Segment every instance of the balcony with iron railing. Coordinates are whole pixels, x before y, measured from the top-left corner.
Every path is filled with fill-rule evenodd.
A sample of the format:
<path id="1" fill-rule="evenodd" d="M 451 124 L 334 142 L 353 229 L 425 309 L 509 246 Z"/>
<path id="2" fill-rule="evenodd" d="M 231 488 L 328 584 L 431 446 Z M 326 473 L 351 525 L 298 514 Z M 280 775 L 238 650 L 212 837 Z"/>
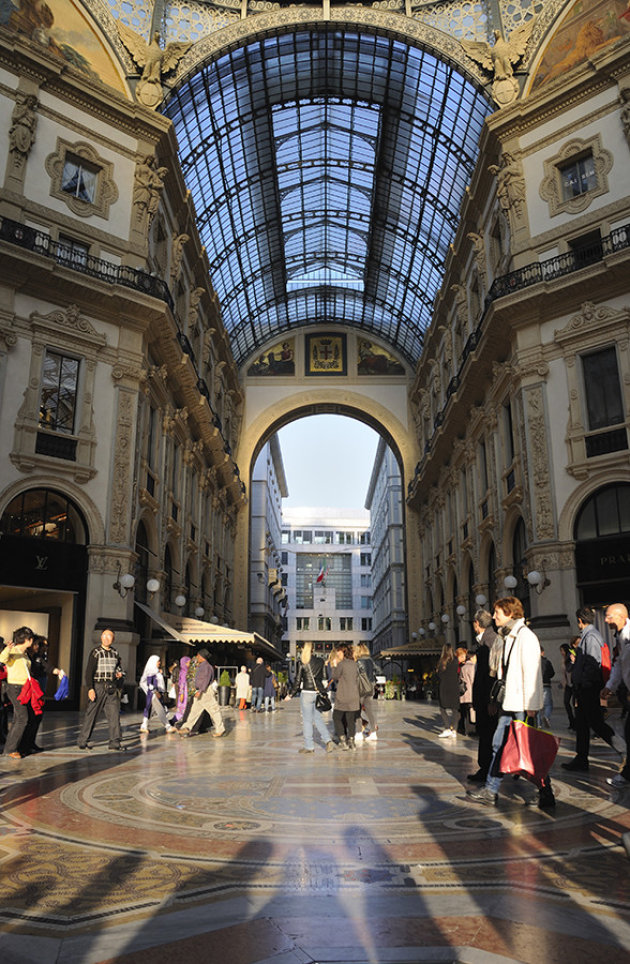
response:
<path id="1" fill-rule="evenodd" d="M 413 479 L 408 484 L 408 498 L 412 496 L 418 478 L 422 473 L 429 457 L 439 430 L 446 420 L 446 411 L 462 382 L 462 372 L 469 357 L 476 349 L 481 339 L 487 314 L 491 305 L 498 299 L 541 283 L 549 282 L 582 270 L 587 267 L 601 262 L 611 255 L 630 247 L 630 223 L 615 229 L 607 236 L 552 258 L 530 264 L 500 277 L 495 278 L 485 299 L 481 318 L 477 327 L 470 335 L 464 347 L 458 370 L 449 383 L 444 404 L 434 418 L 432 438 L 426 440 L 422 457 L 416 466 Z"/>
<path id="2" fill-rule="evenodd" d="M 97 258 L 78 250 L 71 245 L 52 239 L 49 235 L 34 228 L 4 217 L 0 217 L 0 239 L 52 260 L 60 265 L 101 281 L 112 284 L 117 284 L 142 292 L 165 302 L 173 309 L 173 300 L 167 284 L 164 280 L 142 270 L 123 265 L 117 265 L 106 260 Z"/>

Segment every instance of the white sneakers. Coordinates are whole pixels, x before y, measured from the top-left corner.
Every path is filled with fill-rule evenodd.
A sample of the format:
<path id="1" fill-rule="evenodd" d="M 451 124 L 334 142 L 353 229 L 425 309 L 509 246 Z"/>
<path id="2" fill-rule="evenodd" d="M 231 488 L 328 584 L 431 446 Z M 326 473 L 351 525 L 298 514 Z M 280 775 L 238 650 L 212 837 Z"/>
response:
<path id="1" fill-rule="evenodd" d="M 140 732 L 143 733 L 147 733 L 149 732 L 148 721 L 144 718 L 140 727 Z"/>
<path id="2" fill-rule="evenodd" d="M 176 731 L 175 727 L 169 724 L 167 724 L 165 730 L 166 733 L 172 733 Z"/>
<path id="3" fill-rule="evenodd" d="M 378 740 L 376 731 L 372 731 L 365 739 L 366 742 L 374 742 Z"/>
<path id="4" fill-rule="evenodd" d="M 357 743 L 362 742 L 364 741 L 364 737 L 363 732 L 357 732 L 355 735 L 355 742 Z"/>
<path id="5" fill-rule="evenodd" d="M 452 737 L 456 737 L 456 732 L 453 728 L 448 728 L 441 732 L 438 736 L 441 739 Z"/>
<path id="6" fill-rule="evenodd" d="M 607 784 L 615 788 L 620 789 L 630 787 L 630 781 L 623 777 L 621 773 L 619 773 L 614 776 L 606 780 Z"/>

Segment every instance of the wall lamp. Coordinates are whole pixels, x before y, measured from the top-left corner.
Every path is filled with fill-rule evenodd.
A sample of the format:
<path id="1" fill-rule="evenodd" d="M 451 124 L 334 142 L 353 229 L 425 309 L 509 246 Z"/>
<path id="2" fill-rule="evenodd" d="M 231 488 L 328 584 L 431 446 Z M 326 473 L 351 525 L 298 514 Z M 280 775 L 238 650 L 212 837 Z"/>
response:
<path id="1" fill-rule="evenodd" d="M 134 587 L 135 581 L 135 577 L 130 573 L 126 573 L 122 574 L 122 570 L 120 562 L 118 562 L 118 571 L 115 583 L 113 584 L 113 588 L 117 591 L 122 598 L 125 598 L 129 591 Z"/>
<path id="2" fill-rule="evenodd" d="M 508 575 L 503 579 L 504 587 L 508 590 L 512 590 L 516 588 L 518 581 L 513 575 Z"/>
<path id="3" fill-rule="evenodd" d="M 151 598 L 154 595 L 159 591 L 160 587 L 159 581 L 155 578 L 151 578 L 147 580 L 146 587 L 148 593 Z"/>
<path id="4" fill-rule="evenodd" d="M 466 612 L 466 607 L 462 604 L 461 604 L 456 607 L 456 613 L 462 620 L 464 616 L 465 618 Z"/>
<path id="5" fill-rule="evenodd" d="M 551 584 L 543 568 L 542 573 L 537 570 L 531 570 L 524 573 L 527 580 L 530 586 L 535 589 L 536 593 L 539 595 L 543 592 L 545 588 L 549 587 Z"/>
<path id="6" fill-rule="evenodd" d="M 198 606 L 195 610 L 195 615 L 198 619 L 202 619 L 205 613 L 205 610 L 203 606 Z"/>
<path id="7" fill-rule="evenodd" d="M 437 628 L 437 626 L 435 622 L 431 621 L 430 623 L 429 621 L 428 627 L 429 631 L 434 632 Z"/>
<path id="8" fill-rule="evenodd" d="M 186 596 L 180 593 L 175 597 L 174 602 L 177 607 L 181 609 L 186 605 Z"/>
<path id="9" fill-rule="evenodd" d="M 443 624 L 447 625 L 450 619 L 450 618 L 448 613 L 443 613 L 441 616 L 441 620 Z"/>
<path id="10" fill-rule="evenodd" d="M 477 606 L 482 607 L 486 605 L 488 601 L 487 597 L 482 593 L 475 595 L 475 602 Z"/>

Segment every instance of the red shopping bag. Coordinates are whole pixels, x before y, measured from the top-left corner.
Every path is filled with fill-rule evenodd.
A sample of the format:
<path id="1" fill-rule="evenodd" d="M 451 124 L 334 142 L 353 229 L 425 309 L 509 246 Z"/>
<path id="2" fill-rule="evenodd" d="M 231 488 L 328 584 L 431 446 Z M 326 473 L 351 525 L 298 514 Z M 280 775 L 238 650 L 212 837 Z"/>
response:
<path id="1" fill-rule="evenodd" d="M 552 734 L 538 729 L 524 722 L 513 720 L 510 725 L 509 735 L 501 756 L 500 769 L 502 773 L 518 773 L 539 780 L 547 776 L 557 754 L 560 740 Z"/>
<path id="2" fill-rule="evenodd" d="M 18 701 L 24 705 L 31 705 L 36 716 L 42 715 L 45 701 L 44 695 L 39 684 L 36 680 L 29 676 L 17 697 Z"/>

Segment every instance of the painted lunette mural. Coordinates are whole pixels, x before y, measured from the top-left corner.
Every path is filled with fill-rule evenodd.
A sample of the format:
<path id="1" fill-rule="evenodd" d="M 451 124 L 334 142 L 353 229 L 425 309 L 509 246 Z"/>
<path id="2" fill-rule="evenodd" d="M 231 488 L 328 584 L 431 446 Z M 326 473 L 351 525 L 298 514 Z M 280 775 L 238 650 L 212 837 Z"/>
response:
<path id="1" fill-rule="evenodd" d="M 563 75 L 569 70 L 581 64 L 598 51 L 614 43 L 618 40 L 630 36 L 630 0 L 577 0 L 553 35 L 542 58 L 539 63 L 531 87 L 532 91 Z"/>
<path id="2" fill-rule="evenodd" d="M 0 0 L 0 26 L 25 36 L 46 48 L 49 53 L 75 67 L 91 80 L 104 83 L 127 96 L 128 92 L 119 67 L 106 46 L 99 37 L 88 16 L 79 5 L 67 0 Z"/>

